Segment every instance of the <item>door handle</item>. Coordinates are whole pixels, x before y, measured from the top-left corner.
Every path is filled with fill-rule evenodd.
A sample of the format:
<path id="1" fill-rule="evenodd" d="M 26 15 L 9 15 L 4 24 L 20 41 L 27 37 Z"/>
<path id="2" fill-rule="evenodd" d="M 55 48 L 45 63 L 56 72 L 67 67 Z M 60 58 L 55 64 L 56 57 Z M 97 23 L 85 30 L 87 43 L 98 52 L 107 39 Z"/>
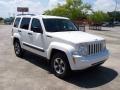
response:
<path id="1" fill-rule="evenodd" d="M 32 35 L 32 33 L 28 33 L 28 35 Z"/>
<path id="2" fill-rule="evenodd" d="M 23 32 L 20 30 L 18 30 L 18 32 Z"/>

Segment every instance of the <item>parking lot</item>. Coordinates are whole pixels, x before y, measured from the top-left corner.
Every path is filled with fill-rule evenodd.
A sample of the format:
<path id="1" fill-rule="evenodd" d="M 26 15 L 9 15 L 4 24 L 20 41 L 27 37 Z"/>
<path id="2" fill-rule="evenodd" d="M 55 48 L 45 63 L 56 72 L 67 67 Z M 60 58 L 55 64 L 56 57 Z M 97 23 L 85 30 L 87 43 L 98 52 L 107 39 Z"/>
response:
<path id="1" fill-rule="evenodd" d="M 0 25 L 0 90 L 120 90 L 120 27 L 108 28 L 104 28 L 102 29 L 104 30 L 100 31 L 87 30 L 87 32 L 91 33 L 104 37 L 107 41 L 107 46 L 110 51 L 110 56 L 109 60 L 98 69 L 96 70 L 89 70 L 74 72 L 69 79 L 63 80 L 56 77 L 50 72 L 50 68 L 46 60 L 29 52 L 24 54 L 23 58 L 19 58 L 15 56 L 14 51 L 11 40 L 11 26 L 4 25 Z"/>

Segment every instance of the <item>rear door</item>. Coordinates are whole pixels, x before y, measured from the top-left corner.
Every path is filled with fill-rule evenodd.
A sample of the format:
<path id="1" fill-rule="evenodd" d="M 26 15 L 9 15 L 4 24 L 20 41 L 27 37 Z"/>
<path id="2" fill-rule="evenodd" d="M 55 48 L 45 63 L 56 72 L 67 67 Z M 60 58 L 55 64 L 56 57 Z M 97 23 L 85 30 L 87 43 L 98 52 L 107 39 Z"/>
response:
<path id="1" fill-rule="evenodd" d="M 29 35 L 32 35 L 30 33 L 29 26 L 31 18 L 23 17 L 21 23 L 19 30 L 21 34 L 22 42 L 24 50 L 25 49 L 29 50 L 31 49 L 27 46 L 30 44 Z"/>

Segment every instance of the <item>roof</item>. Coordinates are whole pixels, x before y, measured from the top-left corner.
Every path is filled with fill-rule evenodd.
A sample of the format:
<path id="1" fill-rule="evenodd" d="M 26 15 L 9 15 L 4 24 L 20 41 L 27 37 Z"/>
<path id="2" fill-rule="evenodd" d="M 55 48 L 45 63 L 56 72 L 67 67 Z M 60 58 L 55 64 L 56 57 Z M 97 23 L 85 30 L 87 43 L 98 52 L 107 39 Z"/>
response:
<path id="1" fill-rule="evenodd" d="M 24 15 L 20 14 L 15 17 L 34 17 L 47 19 L 53 18 L 60 19 L 69 19 L 69 18 L 57 16 L 44 15 L 40 15 L 28 14 L 22 14 Z"/>

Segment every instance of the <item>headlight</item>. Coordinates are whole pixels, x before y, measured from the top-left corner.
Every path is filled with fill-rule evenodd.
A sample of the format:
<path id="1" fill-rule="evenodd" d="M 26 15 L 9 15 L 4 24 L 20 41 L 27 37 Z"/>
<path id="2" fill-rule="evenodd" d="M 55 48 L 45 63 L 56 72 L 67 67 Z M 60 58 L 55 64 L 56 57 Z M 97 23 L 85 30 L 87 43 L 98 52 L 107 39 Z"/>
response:
<path id="1" fill-rule="evenodd" d="M 79 50 L 79 54 L 82 55 L 86 55 L 87 53 L 87 46 L 85 45 L 80 45 Z"/>
<path id="2" fill-rule="evenodd" d="M 81 44 L 77 50 L 72 53 L 74 55 L 81 55 L 82 56 L 87 55 L 87 46 L 83 44 Z"/>

